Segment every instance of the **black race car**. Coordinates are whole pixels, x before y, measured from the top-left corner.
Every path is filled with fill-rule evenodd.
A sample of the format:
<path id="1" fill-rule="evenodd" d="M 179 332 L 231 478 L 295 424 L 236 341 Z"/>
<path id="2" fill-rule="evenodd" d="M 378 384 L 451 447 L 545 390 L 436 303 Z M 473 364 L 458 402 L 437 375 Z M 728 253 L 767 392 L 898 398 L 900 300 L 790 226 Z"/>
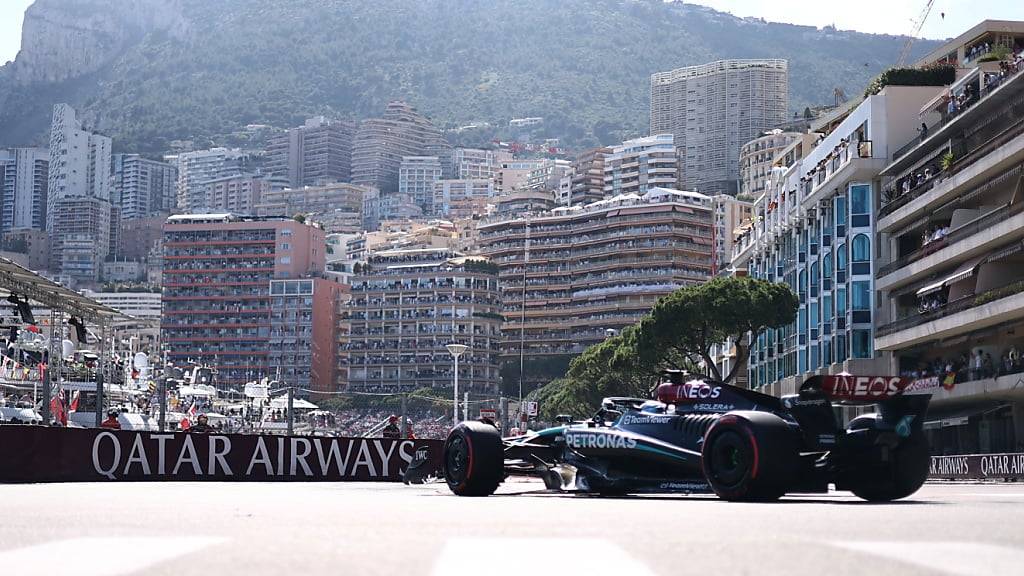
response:
<path id="1" fill-rule="evenodd" d="M 777 397 L 704 379 L 690 379 L 683 373 L 670 373 L 668 380 L 657 388 L 657 399 L 607 398 L 593 419 L 576 423 L 562 417 L 560 426 L 504 439 L 491 423 L 467 420 L 451 430 L 443 449 L 443 474 L 453 493 L 465 496 L 490 496 L 508 475 L 523 474 L 541 476 L 549 488 L 607 495 L 648 492 L 713 492 L 723 499 L 734 501 L 772 501 L 787 493 L 825 493 L 830 484 L 870 501 L 888 501 L 911 496 L 927 479 L 930 457 L 922 426 L 930 398 L 928 382 L 891 377 L 815 376 L 805 381 L 796 395 Z M 877 412 L 856 417 L 844 429 L 838 422 L 834 403 L 877 404 Z"/>

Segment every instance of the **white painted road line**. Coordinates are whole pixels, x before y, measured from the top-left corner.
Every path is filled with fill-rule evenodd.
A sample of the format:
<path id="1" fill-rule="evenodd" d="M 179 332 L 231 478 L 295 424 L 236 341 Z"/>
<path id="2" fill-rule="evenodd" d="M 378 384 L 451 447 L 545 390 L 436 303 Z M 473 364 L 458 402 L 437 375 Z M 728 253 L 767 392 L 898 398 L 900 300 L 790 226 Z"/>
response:
<path id="1" fill-rule="evenodd" d="M 601 574 L 627 574 L 631 576 L 654 576 L 653 572 L 645 565 L 632 557 L 619 546 L 606 539 L 562 538 L 549 539 L 537 538 L 455 538 L 448 541 L 435 563 L 433 572 L 434 576 L 477 576 L 482 573 L 491 576 L 522 576 L 524 568 L 522 563 L 506 561 L 512 551 L 526 551 L 530 566 L 541 569 L 544 573 Z"/>
<path id="2" fill-rule="evenodd" d="M 903 562 L 946 574 L 961 576 L 984 576 L 1000 574 L 1019 574 L 1024 562 L 1024 550 L 991 544 L 963 542 L 876 542 L 855 541 L 851 542 L 829 542 L 833 546 Z"/>
<path id="3" fill-rule="evenodd" d="M 82 538 L 61 540 L 10 550 L 0 550 L 0 572 L 22 576 L 48 576 L 64 573 L 80 576 L 118 576 L 140 572 L 152 566 L 227 541 L 221 538 L 177 537 L 160 538 L 126 537 Z"/>

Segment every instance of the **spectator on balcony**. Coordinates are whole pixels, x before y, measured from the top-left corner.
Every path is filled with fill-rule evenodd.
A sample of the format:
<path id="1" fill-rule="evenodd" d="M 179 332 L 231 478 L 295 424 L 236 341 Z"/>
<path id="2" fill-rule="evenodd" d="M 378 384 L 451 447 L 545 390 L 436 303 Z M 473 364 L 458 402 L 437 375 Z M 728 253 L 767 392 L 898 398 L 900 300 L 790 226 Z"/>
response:
<path id="1" fill-rule="evenodd" d="M 995 376 L 995 367 L 993 359 L 990 353 L 985 353 L 983 360 L 983 372 L 985 378 L 990 378 Z"/>
<path id="2" fill-rule="evenodd" d="M 927 139 L 928 133 L 928 127 L 926 123 L 922 122 L 920 127 L 918 130 L 920 134 L 920 139 L 922 142 Z"/>
<path id="3" fill-rule="evenodd" d="M 983 368 L 983 356 L 982 351 L 979 349 L 972 354 L 971 362 L 970 379 L 973 380 L 978 380 L 982 378 Z"/>

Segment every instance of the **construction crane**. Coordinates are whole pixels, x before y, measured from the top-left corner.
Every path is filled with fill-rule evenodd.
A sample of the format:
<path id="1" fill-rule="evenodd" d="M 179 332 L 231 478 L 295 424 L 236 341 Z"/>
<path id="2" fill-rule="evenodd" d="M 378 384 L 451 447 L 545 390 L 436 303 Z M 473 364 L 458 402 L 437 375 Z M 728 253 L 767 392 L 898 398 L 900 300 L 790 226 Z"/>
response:
<path id="1" fill-rule="evenodd" d="M 916 38 L 920 32 L 933 6 L 935 0 L 928 0 L 918 17 L 914 22 L 913 29 L 909 34 L 900 52 L 896 65 L 897 68 L 903 66 L 910 52 L 912 46 Z"/>

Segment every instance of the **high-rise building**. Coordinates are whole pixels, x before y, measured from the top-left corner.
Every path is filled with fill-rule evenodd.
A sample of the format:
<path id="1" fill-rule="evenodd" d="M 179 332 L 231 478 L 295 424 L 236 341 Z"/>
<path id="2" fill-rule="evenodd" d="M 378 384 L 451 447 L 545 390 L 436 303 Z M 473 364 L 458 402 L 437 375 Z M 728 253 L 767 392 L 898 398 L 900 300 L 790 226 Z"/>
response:
<path id="1" fill-rule="evenodd" d="M 146 159 L 136 154 L 114 154 L 113 159 L 113 177 L 112 204 L 120 207 L 121 217 L 126 220 L 133 220 L 172 212 L 176 206 L 177 184 L 178 176 L 176 167 L 170 164 Z"/>
<path id="2" fill-rule="evenodd" d="M 672 133 L 679 151 L 681 171 L 679 180 L 681 188 L 712 195 L 721 193 L 736 195 L 739 190 L 739 153 L 742 145 L 786 120 L 788 116 L 788 66 L 786 60 L 763 59 L 759 60 L 725 60 L 658 73 L 651 75 L 650 118 L 650 134 Z"/>
<path id="3" fill-rule="evenodd" d="M 467 345 L 469 349 L 460 357 L 459 368 L 460 391 L 492 394 L 498 390 L 499 376 L 498 358 L 501 333 L 501 308 L 496 267 L 484 261 L 468 259 L 445 248 L 384 251 L 370 257 L 362 273 L 353 276 L 350 315 L 351 331 L 346 349 L 349 367 L 349 391 L 409 391 L 424 387 L 449 388 L 454 380 L 454 363 L 445 345 L 454 343 Z"/>
<path id="4" fill-rule="evenodd" d="M 398 193 L 407 196 L 427 214 L 432 214 L 434 210 L 433 205 L 433 198 L 434 184 L 443 178 L 443 168 L 440 159 L 435 156 L 408 156 L 403 158 L 399 170 Z"/>
<path id="5" fill-rule="evenodd" d="M 383 117 L 364 120 L 360 125 L 353 144 L 351 181 L 356 184 L 375 187 L 383 194 L 398 192 L 399 170 L 403 158 L 407 156 L 434 156 L 446 159 L 450 154 L 450 146 L 445 140 L 440 130 L 413 107 L 403 102 L 396 101 L 388 104 Z"/>
<path id="6" fill-rule="evenodd" d="M 572 162 L 570 193 L 566 203 L 569 206 L 589 204 L 601 200 L 604 196 L 604 158 L 613 152 L 610 148 L 600 147 L 587 150 L 579 154 Z"/>
<path id="7" fill-rule="evenodd" d="M 791 163 L 784 161 L 771 172 L 769 187 L 754 205 L 754 240 L 740 242 L 749 276 L 788 284 L 800 298 L 796 321 L 782 328 L 764 331 L 752 344 L 748 369 L 749 385 L 777 395 L 794 393 L 809 373 L 828 374 L 841 373 L 881 375 L 890 374 L 876 351 L 874 326 L 880 315 L 875 289 L 878 247 L 875 232 L 879 215 L 875 199 L 880 183 L 878 175 L 901 143 L 911 139 L 920 123 L 919 112 L 924 104 L 941 93 L 942 87 L 888 85 L 878 94 L 868 96 L 828 133 L 813 150 L 803 152 L 803 157 Z"/>
<path id="8" fill-rule="evenodd" d="M 49 154 L 49 150 L 38 148 L 17 148 L 8 150 L 0 150 L 0 230 L 4 233 L 18 229 L 44 230 L 46 224 Z"/>
<path id="9" fill-rule="evenodd" d="M 290 129 L 284 133 L 271 138 L 267 145 L 265 170 L 272 176 L 284 176 L 289 187 L 317 186 L 335 182 L 348 182 L 351 177 L 352 146 L 357 124 L 348 120 L 332 120 L 319 116 L 306 120 L 303 126 Z"/>
<path id="10" fill-rule="evenodd" d="M 274 372 L 274 377 L 301 390 L 312 390 L 314 394 L 340 391 L 344 381 L 338 378 L 338 337 L 340 303 L 350 287 L 328 278 L 311 277 L 295 279 L 275 279 L 270 282 L 270 332 L 268 361 Z"/>
<path id="11" fill-rule="evenodd" d="M 54 105 L 50 137 L 46 219 L 50 237 L 51 267 L 70 283 L 92 284 L 99 280 L 103 262 L 110 253 L 111 243 L 111 213 L 110 196 L 111 142 L 110 138 L 85 130 L 77 118 L 75 110 L 66 104 Z"/>
<path id="12" fill-rule="evenodd" d="M 262 176 L 251 174 L 238 174 L 214 179 L 206 181 L 204 185 L 206 193 L 205 208 L 212 212 L 227 212 L 245 215 L 255 215 L 257 206 L 261 203 L 263 197 L 270 189 L 270 181 Z"/>
<path id="13" fill-rule="evenodd" d="M 603 166 L 604 195 L 608 197 L 624 194 L 643 194 L 648 190 L 654 188 L 664 188 L 675 189 L 677 185 L 677 151 L 672 134 L 660 134 L 652 136 L 628 140 L 617 146 L 612 147 L 611 152 L 604 157 Z"/>
<path id="14" fill-rule="evenodd" d="M 227 176 L 235 175 L 242 172 L 247 159 L 245 153 L 236 149 L 214 148 L 210 149 L 182 153 L 177 156 L 176 160 L 178 171 L 177 198 L 177 208 L 188 213 L 202 213 L 208 212 L 206 182 Z"/>
<path id="15" fill-rule="evenodd" d="M 711 198 L 695 193 L 655 188 L 640 197 L 615 197 L 573 209 L 559 208 L 542 214 L 516 214 L 485 219 L 479 226 L 480 253 L 499 266 L 504 317 L 502 359 L 517 365 L 520 352 L 533 364 L 546 365 L 538 359 L 568 358 L 640 319 L 651 310 L 657 300 L 680 287 L 708 280 L 713 270 L 713 227 Z M 527 373 L 526 382 L 544 382 L 544 375 Z"/>
<path id="16" fill-rule="evenodd" d="M 260 218 L 229 215 L 178 215 L 169 217 L 164 227 L 162 341 L 168 345 L 168 359 L 175 363 L 202 362 L 219 370 L 218 385 L 234 388 L 261 377 L 274 377 L 279 366 L 295 369 L 294 378 L 302 380 L 307 369 L 311 388 L 329 390 L 334 386 L 333 375 L 313 378 L 334 365 L 335 335 L 324 335 L 313 324 L 321 318 L 334 318 L 337 306 L 320 297 L 318 281 L 324 272 L 326 247 L 324 231 L 289 218 Z M 320 353 L 333 356 L 328 360 L 317 360 Z M 299 279 L 309 284 L 280 282 Z M 301 295 L 300 302 L 284 297 Z M 326 287 L 327 294 L 335 292 L 334 287 Z"/>
<path id="17" fill-rule="evenodd" d="M 1024 439 L 1024 395 L 1022 391 L 1024 336 L 1024 204 L 1021 187 L 1024 162 L 1024 62 L 1011 56 L 1024 50 L 1024 22 L 986 21 L 937 48 L 917 65 L 940 61 L 957 67 L 956 81 L 935 91 L 933 99 L 906 115 L 912 126 L 888 143 L 889 157 L 870 201 L 879 207 L 874 229 L 880 245 L 874 272 L 878 299 L 874 351 L 884 359 L 884 374 L 918 378 L 933 393 L 924 427 L 933 454 L 960 454 L 1018 452 Z M 926 130 L 915 131 L 923 121 Z"/>
<path id="18" fill-rule="evenodd" d="M 740 184 L 739 193 L 752 201 L 765 192 L 775 157 L 779 152 L 785 149 L 794 141 L 801 138 L 810 141 L 817 138 L 817 134 L 803 134 L 778 130 L 772 130 L 746 143 L 741 147 L 739 159 L 739 168 Z"/>

